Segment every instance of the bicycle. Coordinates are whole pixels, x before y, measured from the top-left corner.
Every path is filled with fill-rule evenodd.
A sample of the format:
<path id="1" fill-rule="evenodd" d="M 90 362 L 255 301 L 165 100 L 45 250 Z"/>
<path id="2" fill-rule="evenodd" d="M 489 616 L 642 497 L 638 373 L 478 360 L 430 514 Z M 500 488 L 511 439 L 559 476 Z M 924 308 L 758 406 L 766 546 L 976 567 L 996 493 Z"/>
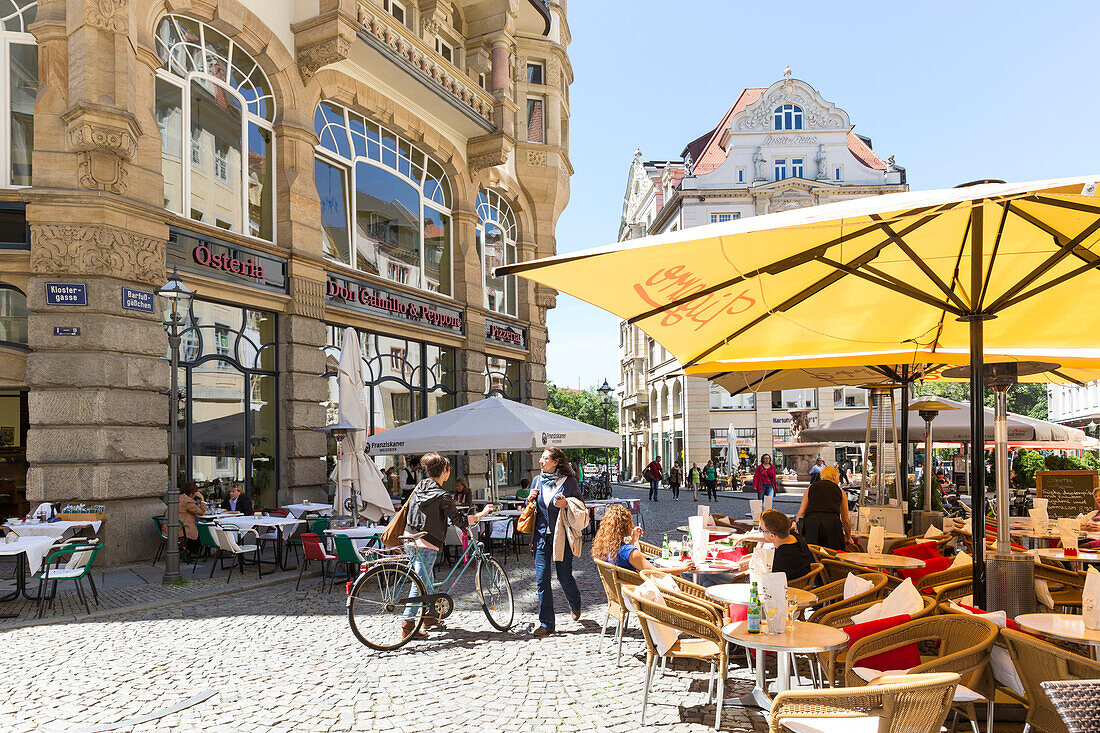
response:
<path id="1" fill-rule="evenodd" d="M 494 628 L 506 632 L 514 622 L 514 600 L 509 579 L 500 564 L 464 529 L 462 533 L 466 543 L 462 554 L 442 582 L 436 584 L 436 592 L 428 594 L 423 581 L 412 567 L 418 552 L 413 545 L 412 554 L 400 552 L 368 561 L 360 566 L 361 572 L 350 588 L 346 602 L 349 623 L 354 636 L 362 643 L 375 650 L 386 651 L 398 649 L 417 635 L 426 616 L 441 619 L 449 617 L 455 607 L 451 592 L 468 567 L 476 563 L 475 576 L 476 588 L 483 611 Z M 408 608 L 415 608 L 412 627 L 402 626 Z M 424 534 L 402 535 L 403 542 L 412 544 Z"/>

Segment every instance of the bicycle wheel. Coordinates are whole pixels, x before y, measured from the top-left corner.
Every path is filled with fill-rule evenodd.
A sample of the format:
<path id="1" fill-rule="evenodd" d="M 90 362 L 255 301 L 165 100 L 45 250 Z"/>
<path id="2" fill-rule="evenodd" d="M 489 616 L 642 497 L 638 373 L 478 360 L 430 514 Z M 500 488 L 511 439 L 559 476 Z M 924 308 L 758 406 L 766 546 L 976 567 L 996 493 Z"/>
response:
<path id="1" fill-rule="evenodd" d="M 483 610 L 491 624 L 498 630 L 506 631 L 511 627 L 514 617 L 514 600 L 509 580 L 500 564 L 494 558 L 482 558 L 478 563 L 476 575 L 478 592 Z"/>
<path id="2" fill-rule="evenodd" d="M 373 649 L 384 651 L 396 649 L 407 643 L 420 629 L 424 611 L 420 603 L 415 603 L 415 614 L 410 618 L 415 622 L 407 632 L 402 627 L 406 609 L 411 605 L 404 600 L 411 596 L 423 596 L 426 592 L 422 579 L 406 565 L 392 563 L 376 566 L 360 574 L 349 593 L 346 603 L 349 624 L 354 635 L 362 643 Z"/>

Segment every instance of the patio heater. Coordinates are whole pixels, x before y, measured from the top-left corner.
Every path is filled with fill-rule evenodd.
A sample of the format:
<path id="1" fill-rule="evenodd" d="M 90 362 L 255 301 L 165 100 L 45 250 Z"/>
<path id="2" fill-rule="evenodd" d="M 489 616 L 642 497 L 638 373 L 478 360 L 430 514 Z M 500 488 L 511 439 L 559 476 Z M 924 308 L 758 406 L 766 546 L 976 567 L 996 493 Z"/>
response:
<path id="1" fill-rule="evenodd" d="M 342 443 L 350 431 L 355 430 L 355 426 L 337 422 L 318 429 L 316 431 L 331 435 L 336 443 L 336 472 L 337 476 L 336 489 L 336 497 L 340 496 L 342 486 L 341 455 L 341 449 Z M 348 497 L 343 501 L 343 508 L 351 515 L 354 527 L 358 525 L 359 508 L 357 498 L 349 487 Z"/>
<path id="2" fill-rule="evenodd" d="M 923 511 L 913 511 L 913 532 L 924 534 L 929 526 L 938 523 L 942 529 L 942 512 L 932 511 L 932 484 L 933 478 L 932 455 L 932 422 L 941 411 L 954 410 L 958 408 L 935 397 L 922 397 L 909 404 L 908 410 L 917 410 L 919 415 L 925 422 L 924 494 Z"/>
<path id="3" fill-rule="evenodd" d="M 897 415 L 894 393 L 901 385 L 893 383 L 863 385 L 869 392 L 865 451 L 869 453 L 874 446 L 873 468 L 874 472 L 874 486 L 869 488 L 867 478 L 868 455 L 864 456 L 864 479 L 861 484 L 860 506 L 900 506 L 900 484 L 902 477 L 899 463 L 900 453 L 898 440 Z M 891 498 L 887 480 L 889 471 L 893 471 L 895 479 L 894 496 Z"/>
<path id="4" fill-rule="evenodd" d="M 1034 558 L 1029 554 L 1011 552 L 1009 532 L 1009 516 L 1007 397 L 1008 390 L 1022 377 L 1058 369 L 1060 365 L 1040 362 L 1002 362 L 981 364 L 982 381 L 994 392 L 994 423 L 997 536 L 995 550 L 985 557 L 986 602 L 985 611 L 1004 611 L 1011 618 L 1024 613 L 1033 613 L 1036 609 L 1035 593 L 1020 593 L 1019 588 L 1034 588 Z M 972 512 L 985 513 L 985 486 L 971 488 Z M 984 450 L 984 436 L 972 435 L 972 461 L 985 460 L 978 450 Z M 970 374 L 970 366 L 952 368 L 943 372 L 944 376 L 952 378 L 967 378 Z"/>

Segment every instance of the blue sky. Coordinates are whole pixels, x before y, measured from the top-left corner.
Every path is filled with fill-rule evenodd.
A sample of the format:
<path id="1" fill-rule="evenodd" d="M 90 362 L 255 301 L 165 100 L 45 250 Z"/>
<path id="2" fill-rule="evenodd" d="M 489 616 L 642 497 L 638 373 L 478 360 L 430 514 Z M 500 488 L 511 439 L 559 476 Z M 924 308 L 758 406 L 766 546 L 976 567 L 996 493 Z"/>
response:
<path id="1" fill-rule="evenodd" d="M 848 113 L 857 132 L 872 137 L 875 152 L 906 167 L 911 189 L 943 188 L 984 177 L 1015 181 L 1100 173 L 1100 97 L 1096 35 L 1100 25 L 1100 3 L 1059 1 L 1040 3 L 965 1 L 916 3 L 852 2 L 794 2 L 774 3 L 690 0 L 686 2 L 575 0 L 568 5 L 573 41 L 569 49 L 575 77 L 571 92 L 571 200 L 557 224 L 557 248 L 561 254 L 616 241 L 627 172 L 635 147 L 652 159 L 676 158 L 686 143 L 713 127 L 744 87 L 767 86 L 781 77 L 784 65 Z M 617 381 L 617 318 L 563 293 L 549 317 L 548 378 L 564 387 Z"/>

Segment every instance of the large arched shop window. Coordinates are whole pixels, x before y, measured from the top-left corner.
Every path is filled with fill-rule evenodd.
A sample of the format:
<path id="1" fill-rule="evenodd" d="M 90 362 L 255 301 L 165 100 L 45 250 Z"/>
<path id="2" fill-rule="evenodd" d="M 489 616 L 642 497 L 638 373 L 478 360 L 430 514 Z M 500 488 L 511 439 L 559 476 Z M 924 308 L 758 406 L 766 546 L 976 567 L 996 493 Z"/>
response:
<path id="1" fill-rule="evenodd" d="M 26 303 L 26 297 L 24 293 L 13 286 L 0 283 L 0 343 L 11 343 L 26 346 L 28 342 L 28 318 L 29 314 Z"/>
<path id="2" fill-rule="evenodd" d="M 27 186 L 31 184 L 31 163 L 33 144 L 33 114 L 38 88 L 38 68 L 36 40 L 26 27 L 35 19 L 37 4 L 34 0 L 0 0 L 0 78 L 6 81 L 0 84 L 0 110 L 9 110 L 9 115 L 0 114 L 3 143 L 0 147 L 0 185 Z"/>
<path id="3" fill-rule="evenodd" d="M 161 134 L 165 208 L 204 223 L 267 240 L 273 240 L 274 203 L 272 174 L 274 153 L 272 123 L 275 112 L 273 95 L 265 73 L 245 51 L 221 33 L 199 22 L 182 16 L 169 15 L 159 23 L 156 34 L 157 51 L 163 63 L 156 77 L 156 115 Z"/>
<path id="4" fill-rule="evenodd" d="M 315 162 L 315 181 L 321 203 L 323 247 L 325 256 L 340 263 L 395 282 L 447 295 L 452 295 L 451 224 L 451 189 L 442 166 L 408 141 L 384 127 L 331 102 L 321 102 L 315 112 L 315 130 L 320 141 Z"/>
<path id="5" fill-rule="evenodd" d="M 515 276 L 496 277 L 492 272 L 495 267 L 516 262 L 516 244 L 518 231 L 515 217 L 506 201 L 496 191 L 483 189 L 477 195 L 476 208 L 479 220 L 476 233 L 477 249 L 481 259 L 485 297 L 485 306 L 491 311 L 515 316 L 517 312 Z"/>

